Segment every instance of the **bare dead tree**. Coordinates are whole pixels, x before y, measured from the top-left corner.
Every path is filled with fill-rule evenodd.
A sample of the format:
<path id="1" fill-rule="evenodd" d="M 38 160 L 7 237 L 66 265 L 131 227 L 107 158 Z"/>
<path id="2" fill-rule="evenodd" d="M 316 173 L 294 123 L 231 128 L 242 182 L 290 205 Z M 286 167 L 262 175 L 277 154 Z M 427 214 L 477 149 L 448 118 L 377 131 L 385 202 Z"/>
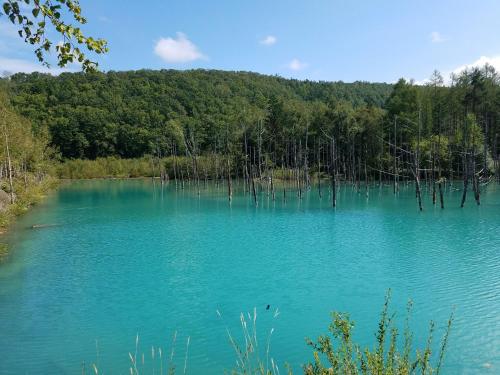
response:
<path id="1" fill-rule="evenodd" d="M 11 157 L 10 152 L 8 134 L 6 124 L 6 118 L 5 113 L 3 113 L 4 127 L 5 148 L 6 148 L 7 161 L 8 173 L 9 183 L 10 193 L 9 191 L 10 199 L 10 203 L 13 204 L 15 200 L 14 190 L 13 186 L 12 165 Z"/>

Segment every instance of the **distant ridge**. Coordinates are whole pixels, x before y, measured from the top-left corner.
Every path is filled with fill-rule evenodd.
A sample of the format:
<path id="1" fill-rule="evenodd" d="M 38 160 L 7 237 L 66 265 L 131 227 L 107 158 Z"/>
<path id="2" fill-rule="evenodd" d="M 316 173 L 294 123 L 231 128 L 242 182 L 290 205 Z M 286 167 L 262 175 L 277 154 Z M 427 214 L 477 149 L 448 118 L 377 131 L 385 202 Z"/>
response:
<path id="1" fill-rule="evenodd" d="M 151 134 L 161 129 L 170 120 L 192 121 L 204 127 L 203 132 L 208 137 L 214 126 L 243 117 L 255 117 L 257 113 L 266 112 L 270 99 L 277 99 L 292 105 L 312 106 L 315 102 L 328 103 L 342 101 L 351 103 L 353 107 L 368 105 L 382 107 L 392 90 L 393 85 L 384 83 L 352 82 L 354 83 L 305 81 L 255 73 L 197 69 L 199 70 L 158 70 L 112 71 L 94 74 L 64 73 L 57 76 L 39 73 L 12 75 L 9 79 L 12 103 L 20 113 L 31 120 L 35 127 L 47 126 L 52 136 L 52 142 L 61 152 L 64 157 L 76 157 L 93 158 L 99 156 L 118 155 L 124 157 L 138 157 L 150 151 Z M 245 121 L 255 121 L 249 118 Z"/>

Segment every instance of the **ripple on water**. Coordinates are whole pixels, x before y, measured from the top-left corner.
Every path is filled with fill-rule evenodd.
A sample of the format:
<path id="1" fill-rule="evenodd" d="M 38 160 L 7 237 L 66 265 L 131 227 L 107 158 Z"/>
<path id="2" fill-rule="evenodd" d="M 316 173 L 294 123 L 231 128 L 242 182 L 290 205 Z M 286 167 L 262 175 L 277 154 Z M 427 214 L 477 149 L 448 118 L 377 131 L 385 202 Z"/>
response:
<path id="1" fill-rule="evenodd" d="M 500 366 L 500 276 L 500 210 L 500 190 L 494 185 L 487 186 L 480 208 L 470 203 L 462 211 L 451 202 L 459 202 L 460 191 L 446 193 L 446 210 L 434 209 L 426 195 L 424 213 L 418 212 L 412 191 L 403 189 L 397 198 L 389 190 L 373 188 L 368 199 L 349 188 L 341 188 L 337 209 L 332 209 L 326 193 L 321 201 L 313 189 L 301 201 L 291 193 L 285 205 L 279 198 L 274 202 L 263 196 L 256 209 L 251 198 L 236 190 L 230 207 L 224 188 L 202 190 L 199 198 L 193 186 L 176 192 L 172 184 L 162 191 L 147 181 L 100 181 L 70 184 L 20 220 L 11 241 L 13 253 L 8 262 L 0 267 L 0 350 L 4 355 L 0 365 L 0 373 L 80 373 L 82 360 L 89 364 L 98 360 L 104 371 L 128 372 L 128 351 L 135 351 L 135 336 L 140 335 L 140 352 L 150 356 L 152 344 L 170 354 L 173 333 L 177 332 L 175 363 L 183 368 L 188 335 L 190 339 L 188 368 L 193 372 L 218 373 L 234 364 L 235 357 L 226 335 L 226 327 L 241 341 L 240 312 L 257 310 L 258 337 L 265 342 L 272 327 L 272 355 L 279 363 L 290 362 L 295 368 L 312 358 L 303 338 L 327 332 L 330 310 L 348 311 L 356 322 L 356 337 L 364 344 L 372 343 L 385 292 L 392 287 L 397 322 L 403 324 L 406 299 L 412 298 L 415 304 L 412 320 L 416 343 L 424 345 L 430 319 L 436 320 L 436 337 L 441 337 L 451 310 L 456 309 L 444 373 L 493 374 Z M 61 223 L 61 225 L 34 231 L 28 229 L 33 223 Z M 274 308 L 279 308 L 279 317 L 273 318 Z M 223 321 L 217 316 L 216 309 L 222 313 Z M 269 303 L 272 311 L 264 310 Z"/>

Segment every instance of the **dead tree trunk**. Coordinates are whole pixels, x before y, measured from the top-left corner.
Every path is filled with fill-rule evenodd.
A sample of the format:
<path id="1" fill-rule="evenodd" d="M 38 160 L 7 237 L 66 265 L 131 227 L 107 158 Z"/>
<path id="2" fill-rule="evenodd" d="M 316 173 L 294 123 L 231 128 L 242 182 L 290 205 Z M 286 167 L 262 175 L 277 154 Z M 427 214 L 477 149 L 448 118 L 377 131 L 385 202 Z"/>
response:
<path id="1" fill-rule="evenodd" d="M 477 205 L 480 205 L 479 177 L 479 173 L 476 173 L 476 151 L 474 133 L 472 133 L 472 152 L 470 160 L 471 166 L 470 170 L 472 174 L 472 185 L 473 189 L 474 197 L 476 201 Z"/>
<path id="2" fill-rule="evenodd" d="M 442 167 L 441 162 L 441 120 L 439 117 L 438 143 L 437 157 L 438 171 L 438 183 L 440 202 L 441 209 L 444 209 L 443 187 Z M 434 155 L 436 159 L 436 151 Z"/>
<path id="3" fill-rule="evenodd" d="M 487 179 L 489 175 L 487 157 L 488 141 L 489 121 L 489 120 L 488 116 L 486 116 L 484 129 L 483 150 L 483 170 L 482 174 L 484 175 L 484 179 Z"/>
<path id="4" fill-rule="evenodd" d="M 416 193 L 418 201 L 419 209 L 421 211 L 423 210 L 422 205 L 421 191 L 420 184 L 420 170 L 419 166 L 420 150 L 421 125 L 421 113 L 419 110 L 418 132 L 417 149 L 415 155 L 415 172 L 414 172 L 416 187 Z"/>
<path id="5" fill-rule="evenodd" d="M 335 157 L 335 142 L 333 137 L 331 140 L 331 147 L 330 168 L 331 181 L 332 197 L 332 207 L 336 207 L 336 178 Z"/>
<path id="6" fill-rule="evenodd" d="M 252 167 L 251 175 L 251 179 L 252 189 L 254 200 L 255 205 L 257 206 L 258 204 L 256 192 L 254 177 L 254 168 Z"/>
<path id="7" fill-rule="evenodd" d="M 246 130 L 245 128 L 244 136 L 245 156 L 245 162 L 244 160 L 245 166 L 245 179 L 246 183 L 245 184 L 248 189 L 248 193 L 250 193 L 250 180 L 248 164 L 249 159 L 248 154 L 248 147 Z"/>
<path id="8" fill-rule="evenodd" d="M 154 183 L 155 175 L 154 158 L 152 155 L 151 158 L 151 174 L 152 180 Z"/>
<path id="9" fill-rule="evenodd" d="M 261 157 L 262 153 L 262 139 L 263 131 L 262 122 L 263 121 L 259 120 L 259 124 L 258 143 L 258 165 L 259 179 L 261 182 L 262 178 Z"/>
<path id="10" fill-rule="evenodd" d="M 394 118 L 394 147 L 393 145 L 394 153 L 393 164 L 394 178 L 393 189 L 393 193 L 396 194 L 398 190 L 398 180 L 397 161 L 397 144 L 396 125 L 396 118 Z"/>
<path id="11" fill-rule="evenodd" d="M 498 134 L 495 134 L 494 141 L 493 149 L 494 165 L 494 171 L 497 182 L 500 182 L 500 166 L 499 157 L 497 149 L 498 141 Z"/>
<path id="12" fill-rule="evenodd" d="M 468 184 L 468 173 L 469 175 L 468 166 L 468 153 L 466 152 L 464 157 L 463 174 L 463 192 L 461 202 L 461 208 L 463 208 L 465 203 L 466 199 Z"/>
<path id="13" fill-rule="evenodd" d="M 318 170 L 317 174 L 318 186 L 318 190 L 319 198 L 322 199 L 321 184 L 321 147 L 319 141 L 318 143 Z"/>
<path id="14" fill-rule="evenodd" d="M 435 169 L 435 158 L 436 160 L 435 153 L 435 146 L 433 141 L 432 145 L 433 149 L 432 156 L 432 170 L 431 174 L 432 182 L 432 200 L 434 206 L 436 203 L 436 188 Z"/>
<path id="15" fill-rule="evenodd" d="M 440 203 L 441 209 L 444 209 L 444 205 L 443 190 L 442 184 L 443 180 L 441 177 L 438 182 L 439 195 L 440 199 Z"/>
<path id="16" fill-rule="evenodd" d="M 308 145 L 308 136 L 309 122 L 307 122 L 305 140 L 304 164 L 304 180 L 306 189 L 309 190 L 310 186 L 310 182 L 308 164 L 308 158 L 309 154 Z"/>
<path id="17" fill-rule="evenodd" d="M 416 197 L 418 201 L 419 209 L 421 211 L 423 210 L 422 203 L 421 193 L 420 182 L 418 165 L 417 156 L 415 156 L 414 168 L 412 169 L 412 173 L 414 176 Z"/>
<path id="18" fill-rule="evenodd" d="M 365 150 L 364 165 L 364 169 L 365 187 L 365 194 L 367 199 L 369 196 L 369 189 L 368 180 L 367 165 L 366 161 L 367 157 L 367 148 L 365 144 Z"/>
<path id="19" fill-rule="evenodd" d="M 480 194 L 479 177 L 479 173 L 476 173 L 476 169 L 475 154 L 473 150 L 472 162 L 471 160 L 472 165 L 472 169 L 473 187 L 474 197 L 476 201 L 477 205 L 480 205 Z"/>
<path id="20" fill-rule="evenodd" d="M 283 157 L 282 164 L 282 175 L 283 193 L 283 202 L 286 203 L 286 184 L 285 171 L 284 166 L 285 162 Z"/>
<path id="21" fill-rule="evenodd" d="M 218 158 L 217 149 L 214 150 L 215 164 L 215 178 L 216 186 L 218 189 L 220 181 L 219 180 L 219 162 Z"/>
<path id="22" fill-rule="evenodd" d="M 12 165 L 10 153 L 8 136 L 7 132 L 7 128 L 4 122 L 4 128 L 5 144 L 7 157 L 8 167 L 9 186 L 10 188 L 10 203 L 13 204 L 15 200 L 14 193 L 13 183 L 12 170 Z M 4 116 L 4 121 L 5 119 L 5 114 Z"/>
<path id="23" fill-rule="evenodd" d="M 228 199 L 231 203 L 233 194 L 232 189 L 231 176 L 231 172 L 230 159 L 228 154 L 227 159 L 227 174 L 228 192 Z"/>
<path id="24" fill-rule="evenodd" d="M 271 169 L 271 173 L 270 180 L 271 188 L 272 200 L 275 201 L 275 196 L 274 179 L 274 169 L 275 168 Z"/>
<path id="25" fill-rule="evenodd" d="M 173 158 L 173 167 L 174 177 L 176 189 L 177 189 L 178 182 L 177 173 L 177 166 L 176 151 L 175 146 L 173 143 L 171 151 Z"/>

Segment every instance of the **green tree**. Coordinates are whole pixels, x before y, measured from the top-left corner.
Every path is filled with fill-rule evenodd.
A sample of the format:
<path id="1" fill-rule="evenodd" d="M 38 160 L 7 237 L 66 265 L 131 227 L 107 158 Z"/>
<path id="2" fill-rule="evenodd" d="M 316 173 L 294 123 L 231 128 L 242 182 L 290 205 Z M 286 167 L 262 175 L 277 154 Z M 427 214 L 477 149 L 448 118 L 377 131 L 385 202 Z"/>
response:
<path id="1" fill-rule="evenodd" d="M 3 2 L 3 13 L 13 24 L 18 26 L 18 34 L 27 43 L 35 47 L 35 54 L 41 63 L 49 67 L 47 56 L 55 43 L 49 39 L 47 29 L 50 27 L 62 37 L 62 41 L 55 45 L 59 67 L 64 67 L 73 62 L 81 63 L 85 72 L 96 70 L 98 64 L 87 57 L 86 53 L 91 52 L 99 54 L 108 52 L 107 42 L 103 39 L 98 39 L 85 35 L 78 24 L 84 24 L 88 21 L 83 17 L 80 5 L 78 0 L 8 0 Z M 71 17 L 76 22 L 76 26 L 70 22 Z M 82 51 L 82 47 L 88 51 Z"/>

